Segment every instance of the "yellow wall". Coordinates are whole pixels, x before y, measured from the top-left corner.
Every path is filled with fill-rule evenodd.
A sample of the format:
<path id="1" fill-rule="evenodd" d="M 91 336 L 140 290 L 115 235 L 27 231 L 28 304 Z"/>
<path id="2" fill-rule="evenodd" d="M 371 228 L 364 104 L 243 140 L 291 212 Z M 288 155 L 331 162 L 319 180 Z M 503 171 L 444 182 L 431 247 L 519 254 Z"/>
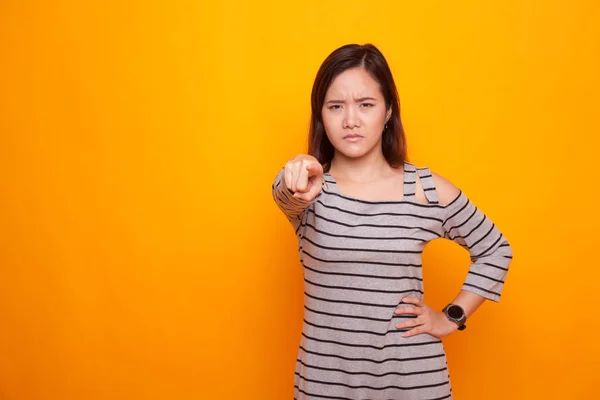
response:
<path id="1" fill-rule="evenodd" d="M 515 255 L 500 304 L 485 303 L 473 316 L 468 330 L 444 338 L 456 399 L 588 399 L 597 395 L 598 323 L 598 182 L 597 153 L 600 53 L 599 7 L 597 1 L 353 1 L 253 2 L 185 1 L 157 2 L 109 1 L 85 2 L 5 0 L 0 5 L 0 391 L 1 399 L 292 399 L 294 367 L 302 322 L 302 275 L 292 229 L 272 200 L 270 190 L 274 175 L 288 159 L 305 150 L 311 83 L 322 60 L 335 48 L 349 42 L 374 42 L 387 56 L 398 84 L 411 161 L 440 173 L 462 188 L 498 225 L 513 246 Z M 466 273 L 469 255 L 452 242 L 437 240 L 425 249 L 426 302 L 440 310 L 458 291 Z"/>

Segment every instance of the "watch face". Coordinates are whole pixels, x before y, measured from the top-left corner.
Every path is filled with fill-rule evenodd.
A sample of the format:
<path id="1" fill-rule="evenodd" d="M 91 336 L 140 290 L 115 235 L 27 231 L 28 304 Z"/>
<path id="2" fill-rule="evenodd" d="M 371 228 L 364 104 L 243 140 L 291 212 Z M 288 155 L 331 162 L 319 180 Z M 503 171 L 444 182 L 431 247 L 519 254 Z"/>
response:
<path id="1" fill-rule="evenodd" d="M 447 311 L 449 316 L 454 319 L 458 319 L 457 320 L 463 317 L 463 313 L 462 308 L 458 307 L 460 306 L 453 305 L 449 307 Z"/>

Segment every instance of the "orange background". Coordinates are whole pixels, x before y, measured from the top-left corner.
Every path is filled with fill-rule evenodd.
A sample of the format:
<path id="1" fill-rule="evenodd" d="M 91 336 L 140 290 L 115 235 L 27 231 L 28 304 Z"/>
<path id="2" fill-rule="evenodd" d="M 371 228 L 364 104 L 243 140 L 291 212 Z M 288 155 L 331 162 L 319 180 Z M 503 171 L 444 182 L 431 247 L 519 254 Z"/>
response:
<path id="1" fill-rule="evenodd" d="M 472 317 L 468 329 L 444 338 L 456 399 L 588 399 L 596 395 L 599 351 L 598 332 L 598 187 L 597 146 L 600 81 L 600 7 L 596 1 L 516 1 L 490 2 L 306 1 L 297 3 L 193 1 L 149 2 L 119 1 L 86 2 L 5 0 L 0 5 L 0 397 L 4 399 L 292 399 L 293 373 L 302 322 L 302 275 L 293 231 L 271 198 L 271 183 L 284 162 L 305 150 L 311 85 L 320 63 L 333 50 L 344 43 L 375 43 L 387 57 L 398 84 L 411 161 L 430 168 L 454 182 L 499 226 L 514 248 L 514 257 L 500 304 L 485 303 Z M 468 254 L 451 242 L 438 239 L 424 251 L 426 303 L 439 310 L 458 293 L 468 267 Z"/>

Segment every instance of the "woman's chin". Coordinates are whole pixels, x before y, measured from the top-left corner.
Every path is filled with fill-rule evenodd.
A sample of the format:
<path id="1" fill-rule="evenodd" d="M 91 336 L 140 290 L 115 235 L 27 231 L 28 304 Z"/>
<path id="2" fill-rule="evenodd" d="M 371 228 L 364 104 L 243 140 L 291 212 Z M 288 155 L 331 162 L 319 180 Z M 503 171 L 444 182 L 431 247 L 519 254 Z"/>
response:
<path id="1" fill-rule="evenodd" d="M 338 152 L 339 152 L 348 158 L 360 158 L 366 155 L 369 151 L 364 146 L 360 146 L 355 145 L 351 146 L 343 146 L 343 148 L 338 148 Z"/>

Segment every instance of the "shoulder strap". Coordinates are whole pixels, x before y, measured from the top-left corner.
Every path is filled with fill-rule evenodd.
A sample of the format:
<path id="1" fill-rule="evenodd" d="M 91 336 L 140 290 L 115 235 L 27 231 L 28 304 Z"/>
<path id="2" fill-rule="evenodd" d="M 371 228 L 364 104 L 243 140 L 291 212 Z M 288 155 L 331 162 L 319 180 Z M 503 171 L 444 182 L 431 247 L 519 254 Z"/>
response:
<path id="1" fill-rule="evenodd" d="M 420 168 L 417 168 L 417 172 L 418 172 L 422 187 L 423 187 L 424 193 L 429 203 L 434 204 L 439 204 L 438 199 L 434 181 L 431 173 L 428 167 L 424 167 Z"/>
<path id="2" fill-rule="evenodd" d="M 404 163 L 404 192 L 403 199 L 409 201 L 414 201 L 415 197 L 416 183 L 416 166 L 406 160 Z"/>

